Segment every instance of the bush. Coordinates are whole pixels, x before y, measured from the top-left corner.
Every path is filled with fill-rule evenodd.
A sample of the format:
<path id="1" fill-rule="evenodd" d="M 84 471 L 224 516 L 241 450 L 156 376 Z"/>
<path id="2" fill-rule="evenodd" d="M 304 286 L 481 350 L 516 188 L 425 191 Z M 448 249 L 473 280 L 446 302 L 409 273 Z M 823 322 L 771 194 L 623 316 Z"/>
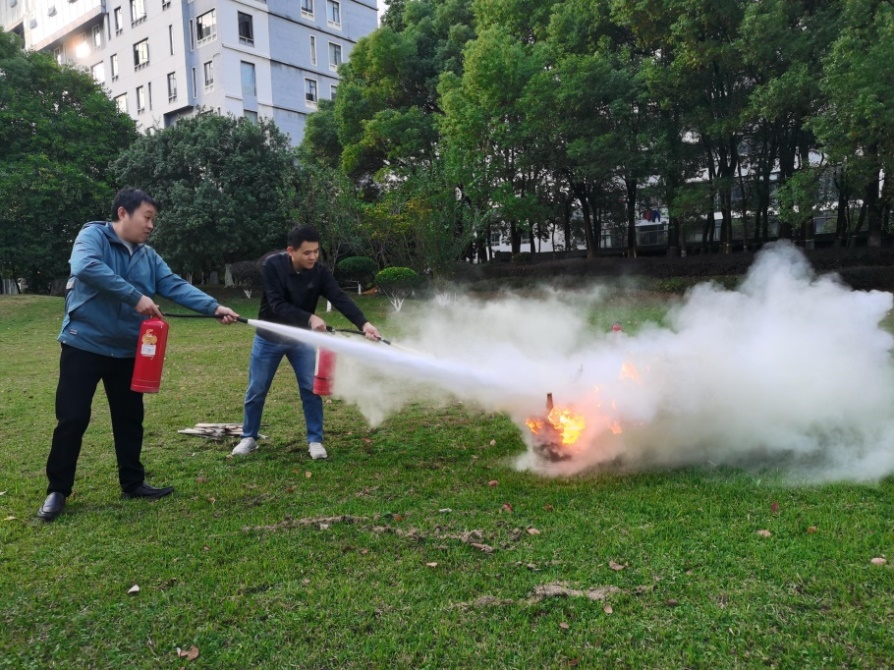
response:
<path id="1" fill-rule="evenodd" d="M 532 262 L 533 258 L 531 252 L 520 252 L 513 255 L 511 260 L 513 264 L 528 264 Z"/>
<path id="2" fill-rule="evenodd" d="M 336 278 L 340 280 L 355 281 L 360 283 L 363 288 L 367 288 L 372 284 L 375 279 L 378 268 L 374 260 L 368 257 L 358 256 L 352 256 L 345 258 L 337 263 L 335 274 Z"/>
<path id="3" fill-rule="evenodd" d="M 261 262 L 257 260 L 251 260 L 232 263 L 230 269 L 231 275 L 236 286 L 247 288 L 262 288 L 263 282 L 261 272 Z"/>
<path id="4" fill-rule="evenodd" d="M 375 275 L 375 284 L 380 291 L 390 296 L 408 296 L 419 283 L 419 277 L 417 273 L 410 268 L 402 267 L 389 267 L 382 270 Z"/>

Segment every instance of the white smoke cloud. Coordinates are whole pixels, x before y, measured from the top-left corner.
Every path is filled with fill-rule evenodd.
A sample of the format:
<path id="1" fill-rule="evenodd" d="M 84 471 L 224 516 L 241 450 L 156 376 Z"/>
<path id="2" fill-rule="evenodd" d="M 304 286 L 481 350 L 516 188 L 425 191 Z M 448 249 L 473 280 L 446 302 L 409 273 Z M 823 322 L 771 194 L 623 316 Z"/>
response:
<path id="1" fill-rule="evenodd" d="M 760 254 L 739 290 L 729 291 L 712 284 L 699 285 L 670 310 L 665 326 L 649 325 L 634 335 L 596 332 L 587 320 L 611 295 L 607 288 L 547 293 L 536 299 L 512 296 L 486 301 L 468 298 L 446 307 L 432 305 L 403 325 L 406 333 L 393 348 L 302 331 L 300 338 L 341 351 L 334 393 L 356 404 L 373 425 L 413 400 L 435 403 L 455 397 L 489 410 L 506 412 L 518 426 L 529 448 L 517 464 L 546 474 L 565 475 L 602 465 L 638 469 L 694 464 L 781 465 L 796 477 L 873 480 L 894 472 L 894 377 L 890 353 L 894 340 L 879 324 L 894 304 L 891 293 L 852 291 L 833 276 L 815 277 L 804 255 L 791 244 L 777 244 Z M 585 418 L 587 427 L 567 460 L 545 460 L 525 422 L 528 417 L 544 418 L 546 394 L 551 392 L 557 406 L 570 407 Z"/>

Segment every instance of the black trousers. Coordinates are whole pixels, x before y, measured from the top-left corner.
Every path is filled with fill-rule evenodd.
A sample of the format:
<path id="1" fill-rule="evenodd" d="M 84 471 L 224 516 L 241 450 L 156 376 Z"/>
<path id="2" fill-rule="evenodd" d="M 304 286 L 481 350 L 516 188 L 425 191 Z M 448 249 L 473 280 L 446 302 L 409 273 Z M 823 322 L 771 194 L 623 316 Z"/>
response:
<path id="1" fill-rule="evenodd" d="M 140 460 L 143 437 L 143 394 L 131 391 L 130 386 L 135 358 L 117 358 L 99 355 L 63 344 L 60 359 L 60 372 L 55 403 L 56 418 L 58 422 L 53 434 L 51 450 L 47 462 L 46 471 L 49 482 L 47 493 L 58 492 L 67 497 L 71 494 L 83 436 L 90 422 L 92 401 L 99 381 L 103 382 L 110 410 L 120 485 L 124 491 L 132 491 L 143 482 L 145 472 Z"/>

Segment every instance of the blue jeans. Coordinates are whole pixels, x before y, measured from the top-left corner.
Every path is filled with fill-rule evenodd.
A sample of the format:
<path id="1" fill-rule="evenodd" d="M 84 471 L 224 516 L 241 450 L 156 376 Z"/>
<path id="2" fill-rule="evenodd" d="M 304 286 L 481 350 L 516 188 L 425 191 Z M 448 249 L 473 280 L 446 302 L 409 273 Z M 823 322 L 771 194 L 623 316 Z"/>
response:
<path id="1" fill-rule="evenodd" d="M 304 343 L 297 342 L 279 343 L 268 340 L 256 333 L 252 347 L 249 370 L 249 384 L 245 395 L 244 406 L 243 437 L 258 437 L 264 406 L 269 389 L 283 356 L 287 358 L 296 375 L 306 423 L 308 443 L 323 441 L 323 405 L 322 398 L 314 394 L 313 390 L 316 356 L 316 349 Z"/>

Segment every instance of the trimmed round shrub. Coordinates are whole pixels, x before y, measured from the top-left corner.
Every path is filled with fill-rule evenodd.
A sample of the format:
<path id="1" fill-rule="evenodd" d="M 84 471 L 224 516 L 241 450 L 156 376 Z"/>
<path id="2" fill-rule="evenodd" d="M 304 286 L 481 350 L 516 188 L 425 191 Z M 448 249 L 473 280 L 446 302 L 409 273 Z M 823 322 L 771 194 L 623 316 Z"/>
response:
<path id="1" fill-rule="evenodd" d="M 409 295 L 418 284 L 419 280 L 419 276 L 414 270 L 404 267 L 388 267 L 378 272 L 375 276 L 375 284 L 379 290 L 387 295 L 400 297 Z"/>
<path id="2" fill-rule="evenodd" d="M 365 288 L 369 287 L 373 283 L 378 269 L 374 260 L 368 257 L 360 256 L 351 256 L 343 259 L 337 263 L 335 275 L 338 280 L 357 281 Z"/>

